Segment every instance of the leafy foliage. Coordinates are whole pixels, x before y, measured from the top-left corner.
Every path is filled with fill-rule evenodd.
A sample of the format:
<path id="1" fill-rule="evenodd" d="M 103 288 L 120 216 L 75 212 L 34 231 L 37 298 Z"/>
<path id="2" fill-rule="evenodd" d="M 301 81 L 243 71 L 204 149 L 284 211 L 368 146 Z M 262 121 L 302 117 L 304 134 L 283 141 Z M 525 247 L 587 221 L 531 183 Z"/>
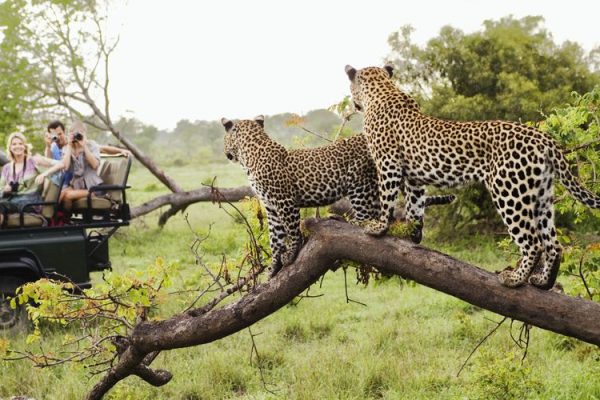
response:
<path id="1" fill-rule="evenodd" d="M 20 2 L 1 2 L 0 8 L 0 142 L 3 146 L 9 134 L 18 130 L 25 133 L 34 131 L 37 126 L 34 122 L 35 112 L 42 100 L 36 95 L 35 81 L 39 71 L 35 65 L 31 65 L 18 49 L 17 40 L 14 35 L 23 19 L 19 12 Z"/>
<path id="2" fill-rule="evenodd" d="M 166 301 L 166 291 L 172 284 L 172 278 L 180 268 L 178 262 L 168 263 L 158 257 L 154 264 L 143 270 L 131 269 L 121 274 L 106 272 L 103 276 L 103 281 L 92 288 L 79 291 L 70 283 L 43 279 L 28 283 L 19 288 L 15 297 L 11 301 L 11 306 L 26 305 L 29 316 L 34 325 L 34 331 L 27 337 L 27 344 L 42 341 L 44 324 L 57 324 L 65 328 L 63 339 L 63 349 L 58 352 L 42 352 L 38 354 L 31 352 L 20 353 L 16 358 L 28 358 L 39 366 L 49 366 L 70 361 L 82 362 L 94 369 L 105 369 L 116 357 L 114 339 L 127 336 L 139 321 L 162 319 L 157 307 Z"/>
<path id="3" fill-rule="evenodd" d="M 438 117 L 458 120 L 497 119 L 535 121 L 542 118 L 540 111 L 548 113 L 555 107 L 567 103 L 571 92 L 588 93 L 600 80 L 600 73 L 591 71 L 592 66 L 597 64 L 598 53 L 594 51 L 587 54 L 577 43 L 567 42 L 559 45 L 554 42 L 550 33 L 543 28 L 543 18 L 530 16 L 518 20 L 510 16 L 497 21 L 486 20 L 482 31 L 467 34 L 448 25 L 442 28 L 438 37 L 431 39 L 423 49 L 410 42 L 411 27 L 407 26 L 390 36 L 389 41 L 392 50 L 387 59 L 396 66 L 395 76 L 398 82 L 419 98 L 425 112 Z"/>

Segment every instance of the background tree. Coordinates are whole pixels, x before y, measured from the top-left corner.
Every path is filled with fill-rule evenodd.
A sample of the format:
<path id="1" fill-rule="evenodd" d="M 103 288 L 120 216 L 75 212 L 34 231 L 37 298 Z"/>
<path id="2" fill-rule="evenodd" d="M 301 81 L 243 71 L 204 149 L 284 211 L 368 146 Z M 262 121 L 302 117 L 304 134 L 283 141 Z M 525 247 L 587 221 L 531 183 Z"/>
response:
<path id="1" fill-rule="evenodd" d="M 555 43 L 551 35 L 543 26 L 543 17 L 529 16 L 519 19 L 509 16 L 496 21 L 488 20 L 483 23 L 483 30 L 468 34 L 449 26 L 443 27 L 438 37 L 432 39 L 422 48 L 411 42 L 410 36 L 412 28 L 406 25 L 389 37 L 391 52 L 386 60 L 395 66 L 395 78 L 402 87 L 417 98 L 424 112 L 437 117 L 458 120 L 502 119 L 525 122 L 540 121 L 555 108 L 564 106 L 572 100 L 571 92 L 587 93 L 600 83 L 600 74 L 598 70 L 599 50 L 595 49 L 587 54 L 576 42 Z M 486 191 L 478 184 L 459 192 L 460 200 L 441 212 L 447 212 L 444 221 L 451 227 L 462 226 L 473 221 L 482 221 L 493 230 L 502 226 Z M 565 136 L 556 136 L 563 145 L 574 144 L 562 140 Z"/>
<path id="2" fill-rule="evenodd" d="M 569 101 L 571 92 L 586 93 L 600 82 L 600 73 L 591 69 L 598 63 L 598 51 L 587 53 L 576 43 L 567 41 L 559 45 L 555 43 L 550 33 L 543 28 L 543 18 L 538 16 L 528 16 L 518 20 L 510 16 L 497 21 L 485 20 L 483 30 L 469 34 L 449 26 L 442 27 L 438 37 L 431 39 L 425 47 L 420 48 L 409 41 L 412 28 L 406 26 L 388 38 L 392 50 L 387 60 L 396 66 L 395 78 L 398 82 L 418 97 L 425 112 L 438 117 L 459 120 L 488 119 L 499 119 L 529 121 L 539 121 L 555 107 L 563 105 Z"/>
<path id="3" fill-rule="evenodd" d="M 3 149 L 7 135 L 18 129 L 28 132 L 36 130 L 36 111 L 41 104 L 39 95 L 31 84 L 38 71 L 24 58 L 19 56 L 15 44 L 13 33 L 21 21 L 18 14 L 12 12 L 11 7 L 15 5 L 5 2 L 0 4 L 0 142 Z"/>
<path id="4" fill-rule="evenodd" d="M 13 53 L 21 62 L 29 64 L 35 72 L 30 81 L 35 90 L 35 94 L 44 101 L 43 107 L 62 111 L 66 110 L 74 117 L 99 130 L 110 132 L 124 145 L 132 151 L 136 158 L 161 182 L 173 192 L 183 192 L 178 184 L 161 170 L 147 155 L 116 128 L 111 116 L 109 92 L 110 80 L 110 58 L 118 43 L 118 37 L 112 37 L 108 32 L 108 10 L 111 3 L 107 1 L 83 0 L 49 1 L 25 0 L 7 0 L 3 5 L 2 13 L 9 29 L 4 30 L 5 40 Z"/>

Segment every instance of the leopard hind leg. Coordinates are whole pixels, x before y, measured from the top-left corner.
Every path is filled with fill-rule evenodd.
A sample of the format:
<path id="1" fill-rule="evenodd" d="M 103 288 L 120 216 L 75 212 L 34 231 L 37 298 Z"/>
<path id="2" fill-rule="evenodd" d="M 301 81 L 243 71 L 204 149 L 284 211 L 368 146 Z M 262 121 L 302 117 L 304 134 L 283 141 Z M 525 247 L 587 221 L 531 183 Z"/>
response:
<path id="1" fill-rule="evenodd" d="M 541 179 L 534 179 L 527 185 L 516 183 L 507 176 L 502 176 L 498 174 L 487 181 L 486 184 L 496 207 L 507 228 L 510 236 L 520 249 L 521 258 L 516 269 L 502 271 L 499 275 L 499 281 L 506 287 L 517 287 L 525 284 L 534 268 L 539 262 L 543 252 L 543 247 L 537 234 L 534 216 L 534 204 L 531 193 L 536 193 L 541 184 Z"/>
<path id="2" fill-rule="evenodd" d="M 559 270 L 561 258 L 561 247 L 558 240 L 554 222 L 553 191 L 552 177 L 549 171 L 545 171 L 544 177 L 535 206 L 535 211 L 534 215 L 536 221 L 538 236 L 543 246 L 544 256 L 541 260 L 540 265 L 529 278 L 530 283 L 542 289 L 546 290 L 552 288 L 556 280 Z"/>

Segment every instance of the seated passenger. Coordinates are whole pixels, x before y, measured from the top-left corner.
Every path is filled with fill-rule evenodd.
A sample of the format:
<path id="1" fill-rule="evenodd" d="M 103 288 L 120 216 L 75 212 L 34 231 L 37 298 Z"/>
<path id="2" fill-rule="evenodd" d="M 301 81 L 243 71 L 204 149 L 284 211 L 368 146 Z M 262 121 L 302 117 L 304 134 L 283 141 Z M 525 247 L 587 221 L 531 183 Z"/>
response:
<path id="1" fill-rule="evenodd" d="M 57 160 L 61 160 L 68 143 L 64 124 L 60 120 L 56 120 L 49 123 L 47 127 L 47 131 L 44 137 L 45 141 L 45 148 L 44 153 L 45 157 Z M 99 145 L 99 150 L 101 154 L 116 155 L 121 155 L 128 157 L 132 155 L 129 150 L 109 145 Z M 81 122 L 75 121 L 71 130 L 74 129 L 85 134 L 87 131 L 85 127 Z M 70 178 L 66 177 L 67 183 Z"/>
<path id="2" fill-rule="evenodd" d="M 100 159 L 99 146 L 93 141 L 88 141 L 86 138 L 85 129 L 82 123 L 74 123 L 67 137 L 67 144 L 62 148 L 63 156 L 61 161 L 41 175 L 45 177 L 61 169 L 68 171 L 73 175 L 67 187 L 64 187 L 61 193 L 60 199 L 66 211 L 71 211 L 72 203 L 77 200 L 87 197 L 89 193 L 88 189 L 102 183 L 102 179 L 98 176 L 97 171 L 100 164 Z M 93 197 L 101 193 L 92 193 Z"/>
<path id="3" fill-rule="evenodd" d="M 0 226 L 4 221 L 5 214 L 20 212 L 22 207 L 27 204 L 41 201 L 41 194 L 43 179 L 38 179 L 40 166 L 36 162 L 35 158 L 30 156 L 30 146 L 23 134 L 17 132 L 10 135 L 7 142 L 7 152 L 10 162 L 3 167 L 0 177 L 0 188 L 2 195 L 0 201 Z M 39 212 L 41 207 L 36 207 L 35 209 L 25 210 L 27 212 Z"/>

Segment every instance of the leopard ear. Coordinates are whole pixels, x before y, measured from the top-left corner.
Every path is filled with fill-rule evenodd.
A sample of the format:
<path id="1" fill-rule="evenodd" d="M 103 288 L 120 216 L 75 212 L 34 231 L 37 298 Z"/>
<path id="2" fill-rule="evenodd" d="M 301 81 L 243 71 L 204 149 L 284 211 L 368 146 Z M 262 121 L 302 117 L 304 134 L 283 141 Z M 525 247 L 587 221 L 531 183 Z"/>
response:
<path id="1" fill-rule="evenodd" d="M 222 125 L 224 126 L 226 131 L 229 132 L 233 126 L 233 122 L 225 118 L 222 118 L 221 121 Z"/>
<path id="2" fill-rule="evenodd" d="M 390 64 L 386 64 L 384 67 L 384 68 L 387 72 L 390 78 L 392 78 L 393 74 L 394 67 Z"/>
<path id="3" fill-rule="evenodd" d="M 259 115 L 255 117 L 254 120 L 256 122 L 262 127 L 264 128 L 264 121 L 265 117 L 263 115 Z"/>
<path id="4" fill-rule="evenodd" d="M 349 65 L 346 65 L 345 70 L 350 80 L 351 81 L 353 82 L 355 78 L 356 74 L 356 69 Z"/>

